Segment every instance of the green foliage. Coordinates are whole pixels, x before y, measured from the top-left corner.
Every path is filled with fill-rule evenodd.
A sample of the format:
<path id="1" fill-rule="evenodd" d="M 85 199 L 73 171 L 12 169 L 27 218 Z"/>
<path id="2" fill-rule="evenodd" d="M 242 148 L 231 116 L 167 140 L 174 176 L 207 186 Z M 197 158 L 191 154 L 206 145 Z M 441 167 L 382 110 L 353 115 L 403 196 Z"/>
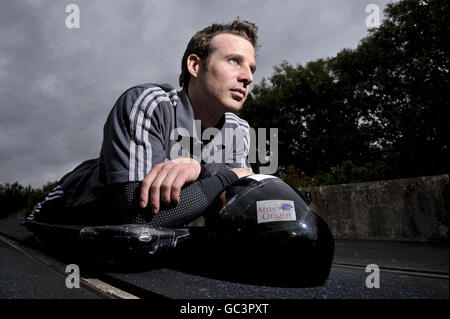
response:
<path id="1" fill-rule="evenodd" d="M 300 171 L 293 165 L 289 165 L 288 167 L 284 169 L 280 169 L 279 172 L 280 178 L 281 178 L 287 183 L 292 186 L 297 188 L 304 187 L 310 187 L 319 185 L 319 180 L 315 177 L 306 176 L 305 172 L 304 171 Z"/>
<path id="2" fill-rule="evenodd" d="M 279 175 L 300 186 L 331 184 L 448 173 L 449 149 L 448 141 L 449 125 L 448 106 L 449 78 L 449 37 L 448 0 L 419 1 L 415 0 L 404 0 L 388 5 L 385 14 L 386 18 L 380 27 L 371 29 L 355 50 L 344 49 L 335 56 L 326 60 L 321 59 L 302 65 L 293 66 L 285 61 L 275 67 L 273 75 L 256 85 L 240 115 L 249 121 L 253 127 L 277 127 L 279 131 Z"/>
<path id="3" fill-rule="evenodd" d="M 388 169 L 385 163 L 380 161 L 376 162 L 367 163 L 361 166 L 356 166 L 351 160 L 345 161 L 335 167 L 332 167 L 330 171 L 325 173 L 319 173 L 314 176 L 307 176 L 304 171 L 298 170 L 293 164 L 285 168 L 281 168 L 278 173 L 280 177 L 289 184 L 297 188 L 306 187 L 311 187 L 325 185 L 343 184 L 379 180 L 382 176 L 386 176 Z"/>
<path id="4" fill-rule="evenodd" d="M 334 58 L 329 61 L 330 67 L 336 75 L 341 86 L 349 92 L 349 102 L 353 107 L 361 110 L 361 130 L 366 141 L 375 146 L 373 155 L 386 161 L 392 168 L 393 177 L 430 175 L 448 172 L 448 152 L 449 114 L 448 96 L 450 79 L 449 74 L 449 36 L 448 1 L 439 0 L 427 1 L 406 0 L 387 5 L 386 14 L 387 18 L 379 28 L 371 30 L 369 36 L 362 40 L 356 50 L 343 50 Z"/>
<path id="5" fill-rule="evenodd" d="M 49 182 L 42 187 L 34 189 L 30 186 L 24 187 L 17 182 L 11 184 L 10 183 L 0 184 L 0 218 L 4 218 L 11 214 L 22 210 L 31 211 L 38 202 L 43 200 L 48 192 L 56 186 L 56 182 Z"/>

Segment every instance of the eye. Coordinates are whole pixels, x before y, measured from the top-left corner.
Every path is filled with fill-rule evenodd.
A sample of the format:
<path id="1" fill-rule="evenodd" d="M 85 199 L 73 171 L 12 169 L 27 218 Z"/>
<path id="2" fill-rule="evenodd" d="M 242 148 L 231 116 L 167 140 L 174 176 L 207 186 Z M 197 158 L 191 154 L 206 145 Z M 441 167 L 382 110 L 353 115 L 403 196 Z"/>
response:
<path id="1" fill-rule="evenodd" d="M 236 65 L 238 64 L 238 60 L 235 58 L 230 58 L 229 61 L 231 64 Z"/>

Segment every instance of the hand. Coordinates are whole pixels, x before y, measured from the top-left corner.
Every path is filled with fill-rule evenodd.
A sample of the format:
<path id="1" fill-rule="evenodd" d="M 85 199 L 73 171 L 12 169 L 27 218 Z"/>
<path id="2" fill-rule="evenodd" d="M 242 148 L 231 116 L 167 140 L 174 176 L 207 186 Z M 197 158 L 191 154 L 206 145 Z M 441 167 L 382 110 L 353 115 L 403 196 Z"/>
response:
<path id="1" fill-rule="evenodd" d="M 232 168 L 231 170 L 240 178 L 251 175 L 254 175 L 254 173 L 243 168 Z"/>
<path id="2" fill-rule="evenodd" d="M 150 192 L 150 204 L 152 208 L 152 212 L 156 214 L 159 210 L 160 206 L 160 202 L 167 205 L 171 202 L 179 203 L 179 196 L 182 186 L 186 183 L 196 181 L 201 171 L 200 164 L 195 160 L 191 158 L 180 158 L 173 160 L 158 164 L 154 166 L 142 182 L 140 194 L 140 205 L 143 209 L 147 206 Z"/>

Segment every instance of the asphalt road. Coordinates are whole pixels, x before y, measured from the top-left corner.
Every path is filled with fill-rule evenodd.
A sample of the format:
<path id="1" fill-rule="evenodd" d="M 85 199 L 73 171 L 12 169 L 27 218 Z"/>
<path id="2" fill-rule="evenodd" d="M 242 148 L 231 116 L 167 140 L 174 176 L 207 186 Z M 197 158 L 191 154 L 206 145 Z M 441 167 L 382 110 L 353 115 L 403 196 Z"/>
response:
<path id="1" fill-rule="evenodd" d="M 324 285 L 316 287 L 280 287 L 245 283 L 208 277 L 174 268 L 166 264 L 143 265 L 138 271 L 121 270 L 120 266 L 111 268 L 80 263 L 81 279 L 95 280 L 93 284 L 87 284 L 83 280 L 81 287 L 69 289 L 66 285 L 67 275 L 63 266 L 78 261 L 62 258 L 39 250 L 31 234 L 24 227 L 20 226 L 18 217 L 14 215 L 0 221 L 0 299 L 49 299 L 62 298 L 66 299 L 125 298 L 133 297 L 144 298 L 202 299 L 399 299 L 449 299 L 448 275 L 449 271 L 448 244 L 342 240 L 336 240 L 334 260 L 329 277 Z M 368 264 L 376 264 L 379 268 L 379 287 L 367 288 L 366 279 L 373 272 L 365 272 Z M 99 289 L 99 284 L 109 288 Z M 279 271 L 279 269 L 268 269 L 268 271 Z"/>

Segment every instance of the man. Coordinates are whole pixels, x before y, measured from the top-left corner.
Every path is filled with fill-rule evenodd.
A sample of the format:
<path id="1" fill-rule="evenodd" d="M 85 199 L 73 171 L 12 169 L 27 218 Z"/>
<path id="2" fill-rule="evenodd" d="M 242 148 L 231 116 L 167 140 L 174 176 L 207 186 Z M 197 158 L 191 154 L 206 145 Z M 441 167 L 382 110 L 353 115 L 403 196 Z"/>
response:
<path id="1" fill-rule="evenodd" d="M 234 115 L 243 105 L 248 95 L 255 70 L 255 48 L 257 44 L 257 28 L 255 24 L 238 19 L 228 24 L 214 24 L 196 33 L 189 43 L 182 59 L 182 72 L 180 76 L 181 91 L 176 91 L 171 85 L 145 84 L 136 86 L 123 93 L 116 102 L 105 124 L 100 158 L 85 162 L 63 177 L 53 191 L 49 193 L 45 200 L 37 205 L 27 220 L 51 223 L 89 224 L 93 225 L 135 223 L 166 227 L 182 227 L 203 214 L 208 206 L 224 187 L 241 177 L 253 174 L 247 159 L 249 148 L 249 127 L 247 122 Z"/>

